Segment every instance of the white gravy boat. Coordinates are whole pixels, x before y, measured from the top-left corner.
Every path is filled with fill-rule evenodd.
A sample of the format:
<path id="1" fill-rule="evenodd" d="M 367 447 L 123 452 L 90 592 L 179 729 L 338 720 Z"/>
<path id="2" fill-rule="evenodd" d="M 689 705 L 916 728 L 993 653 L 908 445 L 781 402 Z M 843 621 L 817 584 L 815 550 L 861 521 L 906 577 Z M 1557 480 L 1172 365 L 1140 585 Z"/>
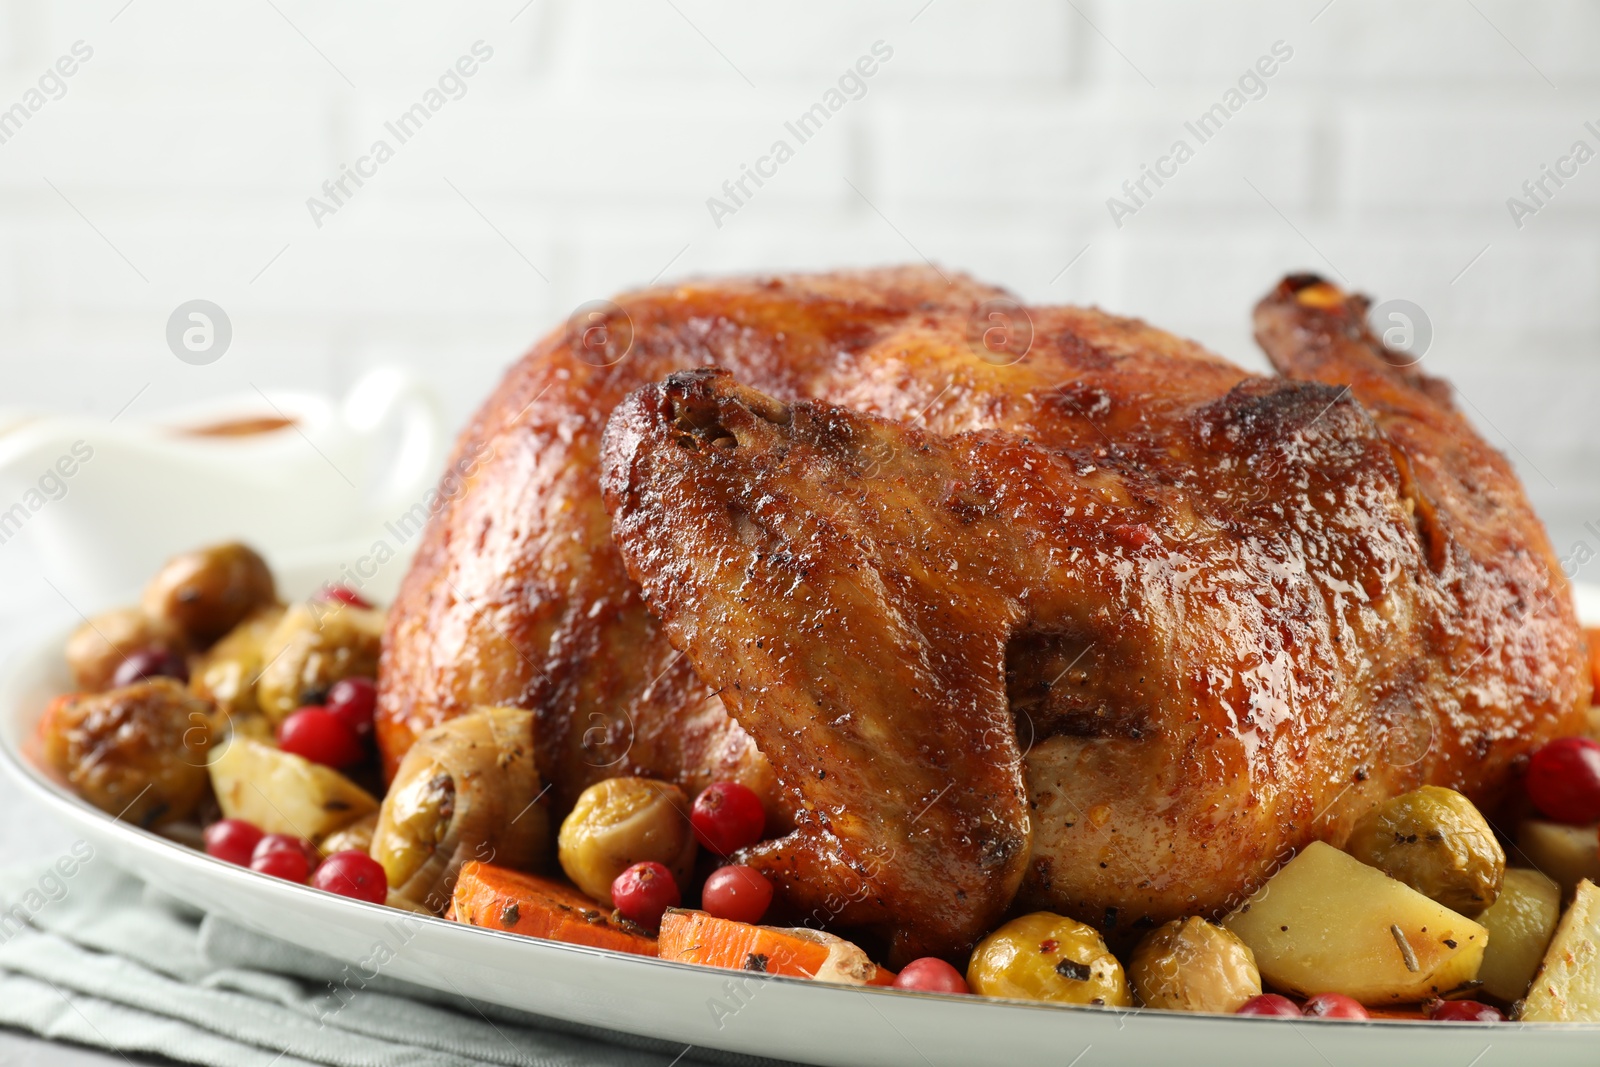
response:
<path id="1" fill-rule="evenodd" d="M 359 544 L 382 533 L 384 522 L 411 509 L 438 478 L 445 443 L 439 406 L 432 392 L 408 372 L 390 368 L 368 373 L 339 403 L 319 395 L 282 391 L 250 392 L 142 420 L 109 421 L 78 416 L 0 415 L 0 573 L 10 586 L 30 572 L 39 573 L 70 603 L 86 612 L 100 606 L 108 591 L 138 588 L 168 556 L 191 547 L 238 538 L 279 560 L 335 543 Z"/>

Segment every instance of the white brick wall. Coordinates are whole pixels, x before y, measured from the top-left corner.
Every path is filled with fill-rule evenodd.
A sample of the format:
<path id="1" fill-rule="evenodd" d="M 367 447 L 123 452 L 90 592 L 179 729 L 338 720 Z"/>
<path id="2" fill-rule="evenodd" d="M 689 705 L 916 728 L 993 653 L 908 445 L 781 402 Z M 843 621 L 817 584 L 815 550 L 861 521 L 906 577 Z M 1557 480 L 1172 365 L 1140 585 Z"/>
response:
<path id="1" fill-rule="evenodd" d="M 0 152 L 0 405 L 113 412 L 148 381 L 132 416 L 254 383 L 340 390 L 372 364 L 400 361 L 431 377 L 459 421 L 513 357 L 577 303 L 668 274 L 897 262 L 926 256 L 1010 286 L 1029 299 L 1092 302 L 1149 318 L 1255 367 L 1248 308 L 1282 271 L 1310 267 L 1427 308 L 1437 335 L 1427 366 L 1455 380 L 1516 461 L 1564 544 L 1600 513 L 1600 231 L 1600 160 L 1589 164 L 1519 231 L 1504 200 L 1568 148 L 1600 110 L 1600 7 L 1588 2 L 1308 0 L 1223 3 L 1020 0 L 831 0 L 805 5 L 738 5 L 708 0 L 591 0 L 226 4 L 191 0 L 0 0 L 0 109 L 7 108 L 80 38 L 95 54 Z M 344 208 L 314 227 L 304 204 L 480 38 L 495 56 Z M 704 203 L 880 39 L 895 54 L 747 206 L 716 228 Z M 1295 51 L 1252 100 L 1119 230 L 1104 205 L 1280 39 Z M 188 367 L 168 354 L 161 335 L 170 309 L 193 296 L 216 300 L 233 316 L 235 346 L 218 364 Z"/>

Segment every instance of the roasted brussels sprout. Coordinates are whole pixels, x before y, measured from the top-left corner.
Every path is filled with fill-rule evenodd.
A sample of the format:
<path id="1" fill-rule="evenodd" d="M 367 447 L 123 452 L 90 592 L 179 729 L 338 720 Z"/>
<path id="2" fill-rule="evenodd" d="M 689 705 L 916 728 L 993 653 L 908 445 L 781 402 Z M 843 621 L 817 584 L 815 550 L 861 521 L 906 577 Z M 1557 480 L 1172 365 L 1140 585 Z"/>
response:
<path id="1" fill-rule="evenodd" d="M 319 849 L 326 855 L 348 850 L 370 853 L 371 846 L 376 830 L 380 812 L 374 811 L 349 825 L 326 836 L 317 842 Z"/>
<path id="2" fill-rule="evenodd" d="M 275 584 L 271 571 L 260 555 L 246 545 L 234 542 L 195 550 L 170 559 L 151 581 L 143 592 L 142 605 L 148 615 L 169 620 L 176 625 L 196 648 L 205 648 L 228 632 L 254 610 L 276 602 Z"/>
<path id="3" fill-rule="evenodd" d="M 1345 850 L 1362 862 L 1379 869 L 1453 911 L 1472 917 L 1493 904 L 1500 890 L 1505 866 L 1505 855 L 1487 821 L 1469 799 L 1457 791 L 1435 786 L 1427 786 L 1387 801 L 1356 824 Z"/>
<path id="4" fill-rule="evenodd" d="M 1037 912 L 1008 922 L 982 940 L 975 949 L 968 967 L 967 980 L 971 991 L 980 995 L 1084 1005 L 1127 1007 L 1134 1002 L 1122 967 L 1094 928 L 1050 912 Z"/>
<path id="5" fill-rule="evenodd" d="M 287 610 L 262 643 L 260 655 L 264 664 L 256 688 L 256 702 L 261 710 L 275 725 L 302 706 L 321 703 L 334 682 L 353 676 L 376 677 L 384 622 L 384 613 L 333 602 L 319 602 L 314 605 L 299 604 Z"/>
<path id="6" fill-rule="evenodd" d="M 66 658 L 78 690 L 98 693 L 111 687 L 115 673 L 129 655 L 146 650 L 168 652 L 181 657 L 187 652 L 187 641 L 177 626 L 165 618 L 154 617 L 137 608 L 124 608 L 106 612 L 90 618 L 71 635 L 66 646 Z"/>
<path id="7" fill-rule="evenodd" d="M 256 697 L 256 688 L 264 661 L 261 653 L 265 641 L 283 617 L 286 609 L 276 604 L 255 610 L 199 657 L 191 673 L 191 687 L 196 693 L 213 701 L 224 717 L 231 720 L 260 715 Z"/>
<path id="8" fill-rule="evenodd" d="M 385 869 L 393 893 L 440 912 L 449 902 L 459 868 L 470 859 L 526 871 L 544 866 L 549 842 L 548 812 L 537 802 L 543 791 L 534 759 L 532 712 L 517 708 L 483 707 L 426 731 L 409 749 L 382 804 L 369 852 Z"/>
<path id="9" fill-rule="evenodd" d="M 563 869 L 578 887 L 597 901 L 611 902 L 611 884 L 622 871 L 640 861 L 660 862 L 672 872 L 680 890 L 688 884 L 697 847 L 689 818 L 690 806 L 682 790 L 668 782 L 638 777 L 620 777 L 604 780 L 584 790 L 561 827 L 558 839 L 558 858 Z"/>
<path id="10" fill-rule="evenodd" d="M 1148 1007 L 1189 1012 L 1234 1013 L 1243 1003 L 1262 992 L 1261 980 L 1252 951 L 1231 932 L 1197 917 L 1171 921 L 1146 935 L 1129 958 L 1128 976 L 1142 1004 Z"/>
<path id="11" fill-rule="evenodd" d="M 97 694 L 63 697 L 50 706 L 40 726 L 44 759 L 85 799 L 97 807 L 137 825 L 149 827 L 191 816 L 208 792 L 207 755 L 212 739 L 214 708 L 174 679 L 156 678 Z"/>

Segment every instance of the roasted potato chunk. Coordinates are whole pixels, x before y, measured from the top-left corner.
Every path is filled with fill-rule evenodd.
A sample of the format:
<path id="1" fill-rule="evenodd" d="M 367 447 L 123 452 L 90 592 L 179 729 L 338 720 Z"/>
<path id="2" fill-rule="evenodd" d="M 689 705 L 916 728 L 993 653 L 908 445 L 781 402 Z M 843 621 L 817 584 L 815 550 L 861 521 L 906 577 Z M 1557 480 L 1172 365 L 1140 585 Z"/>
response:
<path id="1" fill-rule="evenodd" d="M 1128 976 L 1141 1003 L 1146 1007 L 1191 1012 L 1234 1013 L 1243 1003 L 1262 992 L 1260 974 L 1251 951 L 1234 933 L 1197 917 L 1171 921 L 1146 935 L 1129 958 Z"/>
<path id="2" fill-rule="evenodd" d="M 264 665 L 255 691 L 259 708 L 275 725 L 302 706 L 321 703 L 334 682 L 353 676 L 376 677 L 384 623 L 382 611 L 355 608 L 334 601 L 291 606 L 263 641 L 260 654 Z"/>
<path id="3" fill-rule="evenodd" d="M 44 760 L 85 799 L 101 809 L 145 828 L 191 816 L 207 794 L 206 762 L 214 728 L 212 706 L 174 679 L 156 678 L 97 694 L 63 697 L 51 705 L 40 725 Z"/>
<path id="4" fill-rule="evenodd" d="M 1436 903 L 1406 885 L 1322 842 L 1314 842 L 1276 873 L 1265 886 L 1223 921 L 1251 949 L 1264 979 L 1281 990 L 1304 995 L 1339 992 L 1373 1006 L 1416 1003 L 1451 992 L 1476 979 L 1489 935 L 1481 925 Z"/>
<path id="5" fill-rule="evenodd" d="M 1529 818 L 1520 824 L 1517 835 L 1517 846 L 1529 864 L 1561 885 L 1564 894 L 1569 897 L 1582 880 L 1600 881 L 1600 826 L 1573 826 Z"/>
<path id="6" fill-rule="evenodd" d="M 179 628 L 168 619 L 151 616 L 138 608 L 124 608 L 106 612 L 90 618 L 71 635 L 66 646 L 66 658 L 78 689 L 85 692 L 99 692 L 111 688 L 116 670 L 130 654 L 145 650 L 161 650 L 183 657 L 188 649 L 188 642 Z"/>
<path id="7" fill-rule="evenodd" d="M 1478 977 L 1485 992 L 1505 1003 L 1516 1001 L 1526 994 L 1553 935 L 1560 915 L 1561 890 L 1558 884 L 1538 871 L 1514 868 L 1506 871 L 1501 893 L 1495 904 L 1477 918 L 1488 931 L 1490 939 Z"/>
<path id="8" fill-rule="evenodd" d="M 611 884 L 625 868 L 643 861 L 660 862 L 672 872 L 680 888 L 687 886 L 697 847 L 689 819 L 690 804 L 681 789 L 668 782 L 644 778 L 620 777 L 604 780 L 584 790 L 561 827 L 558 838 L 558 857 L 561 867 L 579 888 L 596 900 L 611 902 Z"/>
<path id="9" fill-rule="evenodd" d="M 208 769 L 223 816 L 249 821 L 265 832 L 289 834 L 316 841 L 378 811 L 378 800 L 337 771 L 280 749 L 274 745 L 236 733 L 213 753 Z"/>
<path id="10" fill-rule="evenodd" d="M 191 687 L 196 693 L 213 701 L 221 714 L 229 720 L 242 719 L 261 714 L 256 697 L 256 688 L 264 661 L 261 653 L 265 641 L 283 617 L 285 609 L 278 605 L 271 605 L 254 611 L 199 657 L 191 673 Z"/>
<path id="11" fill-rule="evenodd" d="M 975 949 L 968 966 L 967 979 L 971 991 L 980 995 L 1073 1004 L 1116 1007 L 1132 1007 L 1133 1000 L 1122 965 L 1106 946 L 1099 933 L 1087 925 L 1053 913 L 1037 912 L 1008 922 L 982 940 Z"/>
<path id="12" fill-rule="evenodd" d="M 1560 921 L 1540 968 L 1533 981 L 1520 1016 L 1521 1021 L 1550 1022 L 1600 1022 L 1600 889 L 1585 878 L 1576 886 L 1573 901 Z"/>
<path id="13" fill-rule="evenodd" d="M 273 575 L 261 556 L 244 544 L 235 542 L 195 550 L 170 559 L 149 583 L 143 593 L 142 605 L 147 615 L 172 621 L 196 648 L 204 648 L 224 635 L 254 610 L 277 602 Z"/>
<path id="14" fill-rule="evenodd" d="M 1376 868 L 1455 912 L 1472 917 L 1495 903 L 1505 868 L 1505 855 L 1487 821 L 1469 799 L 1457 791 L 1432 785 L 1388 800 L 1356 824 L 1345 850 L 1360 861 Z"/>

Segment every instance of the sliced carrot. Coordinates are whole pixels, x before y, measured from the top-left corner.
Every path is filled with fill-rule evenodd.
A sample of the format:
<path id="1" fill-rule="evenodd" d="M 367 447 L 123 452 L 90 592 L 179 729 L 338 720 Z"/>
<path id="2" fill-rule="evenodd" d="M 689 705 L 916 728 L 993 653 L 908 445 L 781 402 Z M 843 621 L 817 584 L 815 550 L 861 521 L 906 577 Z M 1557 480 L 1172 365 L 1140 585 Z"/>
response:
<path id="1" fill-rule="evenodd" d="M 564 882 L 472 861 L 462 866 L 453 895 L 451 912 L 456 922 L 536 937 L 648 956 L 657 956 L 657 941 L 630 924 L 613 918 L 611 911 Z"/>
<path id="2" fill-rule="evenodd" d="M 891 985 L 896 974 L 871 962 L 860 948 L 838 937 L 807 928 L 782 928 L 753 925 L 714 917 L 702 911 L 669 909 L 663 918 L 659 940 L 659 955 L 665 959 L 717 967 L 859 984 Z"/>

